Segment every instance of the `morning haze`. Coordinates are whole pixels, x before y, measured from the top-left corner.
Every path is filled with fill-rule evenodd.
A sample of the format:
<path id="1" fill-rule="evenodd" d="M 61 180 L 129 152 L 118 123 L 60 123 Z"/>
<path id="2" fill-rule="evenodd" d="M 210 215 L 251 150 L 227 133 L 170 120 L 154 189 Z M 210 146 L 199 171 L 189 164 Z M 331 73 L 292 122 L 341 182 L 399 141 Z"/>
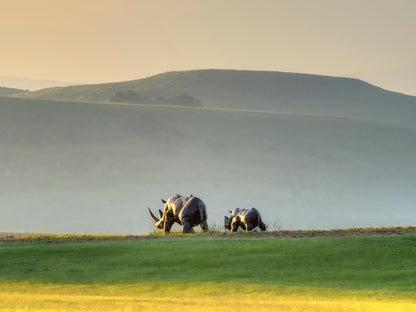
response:
<path id="1" fill-rule="evenodd" d="M 179 193 L 183 195 L 194 194 L 202 198 L 207 205 L 209 225 L 221 225 L 227 210 L 235 208 L 258 207 L 269 229 L 302 229 L 413 225 L 416 221 L 414 184 L 416 180 L 416 110 L 415 67 L 416 43 L 412 39 L 416 29 L 414 1 L 257 1 L 206 1 L 192 0 L 164 1 L 7 1 L 2 1 L 0 12 L 0 35 L 2 39 L 1 77 L 19 77 L 20 81 L 56 81 L 48 88 L 28 93 L 29 84 L 17 85 L 5 80 L 0 91 L 0 231 L 116 233 L 147 233 L 155 229 L 145 210 L 147 206 L 156 209 L 162 206 L 160 199 Z M 63 81 L 83 81 L 83 85 L 65 87 Z"/>
<path id="2" fill-rule="evenodd" d="M 190 85 L 189 76 L 199 83 L 186 91 L 196 90 L 194 96 L 201 95 L 203 108 L 172 105 L 147 105 L 132 103 L 98 103 L 30 98 L 40 96 L 64 97 L 65 90 L 76 97 L 98 95 L 111 85 L 86 86 L 19 94 L 28 98 L 1 98 L 2 185 L 3 199 L 2 207 L 8 211 L 1 220 L 1 227 L 19 230 L 44 231 L 142 233 L 152 230 L 153 225 L 147 215 L 146 206 L 161 208 L 160 198 L 179 193 L 194 193 L 204 199 L 208 207 L 209 223 L 219 225 L 227 209 L 255 206 L 262 211 L 264 221 L 272 227 L 295 228 L 323 228 L 406 225 L 416 219 L 413 207 L 415 196 L 411 189 L 416 173 L 413 161 L 416 156 L 416 125 L 409 115 L 415 116 L 416 98 L 389 92 L 356 80 L 280 73 L 215 70 L 169 73 L 145 80 L 146 92 L 168 96 L 167 92 L 177 92 L 172 86 Z M 330 89 L 301 98 L 296 90 L 316 88 L 315 79 L 323 79 Z M 288 91 L 271 95 L 282 83 L 299 102 L 292 105 L 296 112 L 281 112 L 287 101 Z M 238 89 L 252 90 L 251 94 L 261 93 L 269 99 L 232 100 Z M 143 81 L 127 82 L 129 89 L 139 91 Z M 406 113 L 395 115 L 391 107 Z M 366 113 L 365 118 L 358 118 L 360 112 Z M 227 83 L 210 84 L 230 79 Z M 266 113 L 260 105 L 268 105 Z"/>

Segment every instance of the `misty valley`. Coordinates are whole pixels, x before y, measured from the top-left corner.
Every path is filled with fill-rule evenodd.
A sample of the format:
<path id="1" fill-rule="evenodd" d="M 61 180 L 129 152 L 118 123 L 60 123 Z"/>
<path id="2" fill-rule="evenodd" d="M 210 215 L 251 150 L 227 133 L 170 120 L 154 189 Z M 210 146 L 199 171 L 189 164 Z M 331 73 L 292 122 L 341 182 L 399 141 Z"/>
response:
<path id="1" fill-rule="evenodd" d="M 141 94 L 171 98 L 176 94 L 189 94 L 202 103 L 202 107 L 188 107 L 184 105 L 168 105 L 123 103 L 92 100 L 92 94 L 113 94 L 108 85 L 82 86 L 47 89 L 35 92 L 23 92 L 0 98 L 0 160 L 1 210 L 0 229 L 8 231 L 142 234 L 154 231 L 154 225 L 148 217 L 146 208 L 163 209 L 160 199 L 179 193 L 183 195 L 196 194 L 203 199 L 207 207 L 208 225 L 223 229 L 223 219 L 226 212 L 235 208 L 258 208 L 268 229 L 320 229 L 358 227 L 413 225 L 416 221 L 414 183 L 416 176 L 416 125 L 414 121 L 416 98 L 388 92 L 355 80 L 289 74 L 268 72 L 208 71 L 167 73 L 150 79 L 117 84 L 119 89 L 134 90 L 133 85 L 140 86 Z M 301 104 L 284 102 L 291 90 L 297 89 L 297 81 L 310 82 L 310 91 L 323 79 L 329 83 L 329 89 L 321 89 L 320 97 L 304 90 L 294 95 Z M 243 91 L 252 88 L 260 99 L 251 96 L 249 103 Z M 276 93 L 271 89 L 282 84 L 287 86 L 286 92 Z M 159 88 L 164 78 L 170 78 L 163 85 L 165 89 Z M 346 92 L 352 94 L 350 98 L 342 97 Z M 362 110 L 366 118 L 358 118 Z M 360 104 L 366 99 L 372 99 L 366 104 Z M 86 95 L 85 100 L 79 99 L 81 94 Z M 79 94 L 71 99 L 68 94 Z"/>

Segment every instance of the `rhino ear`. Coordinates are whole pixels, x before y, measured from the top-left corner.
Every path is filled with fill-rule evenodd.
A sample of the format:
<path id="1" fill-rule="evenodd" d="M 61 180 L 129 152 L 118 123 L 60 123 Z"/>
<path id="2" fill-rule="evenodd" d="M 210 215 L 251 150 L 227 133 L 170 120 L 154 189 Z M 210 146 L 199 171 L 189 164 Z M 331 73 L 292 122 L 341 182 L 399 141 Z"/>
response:
<path id="1" fill-rule="evenodd" d="M 161 198 L 162 203 L 164 203 L 165 205 L 166 201 L 167 200 L 162 199 Z"/>
<path id="2" fill-rule="evenodd" d="M 230 211 L 229 209 L 229 213 L 232 213 L 231 209 Z"/>

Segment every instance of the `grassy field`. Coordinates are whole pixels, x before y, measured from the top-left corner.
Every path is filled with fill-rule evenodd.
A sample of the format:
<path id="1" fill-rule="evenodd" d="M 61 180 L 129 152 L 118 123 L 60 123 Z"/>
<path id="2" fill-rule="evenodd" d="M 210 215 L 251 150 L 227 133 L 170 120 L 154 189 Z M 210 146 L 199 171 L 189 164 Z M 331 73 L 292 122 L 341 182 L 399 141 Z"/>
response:
<path id="1" fill-rule="evenodd" d="M 115 311 L 238 311 L 354 311 L 416 311 L 416 234 L 371 236 L 286 238 L 250 236 L 226 237 L 197 235 L 158 237 L 143 239 L 134 238 L 121 240 L 105 239 L 80 240 L 76 238 L 4 241 L 0 243 L 0 311 L 50 310 Z"/>

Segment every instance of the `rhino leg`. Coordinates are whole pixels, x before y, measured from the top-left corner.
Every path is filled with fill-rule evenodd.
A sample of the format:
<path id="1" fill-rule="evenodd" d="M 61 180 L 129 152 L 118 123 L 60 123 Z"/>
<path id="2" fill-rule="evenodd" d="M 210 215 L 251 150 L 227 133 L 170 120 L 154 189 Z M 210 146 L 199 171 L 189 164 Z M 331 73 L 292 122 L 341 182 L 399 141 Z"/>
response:
<path id="1" fill-rule="evenodd" d="M 174 222 L 174 218 L 173 211 L 171 210 L 166 210 L 164 216 L 164 224 L 163 231 L 164 229 L 164 234 L 168 234 L 170 231 L 172 227 Z"/>
<path id="2" fill-rule="evenodd" d="M 200 224 L 203 231 L 206 232 L 209 230 L 207 221 L 204 221 Z"/>
<path id="3" fill-rule="evenodd" d="M 192 228 L 191 225 L 191 224 L 187 218 L 186 218 L 182 220 L 182 233 L 185 234 L 190 232 Z"/>
<path id="4" fill-rule="evenodd" d="M 261 230 L 262 231 L 266 231 L 266 226 L 262 221 L 260 214 L 258 213 L 257 217 L 258 225 Z"/>
<path id="5" fill-rule="evenodd" d="M 231 225 L 231 231 L 233 232 L 237 232 L 239 226 L 242 227 L 243 225 L 243 221 L 242 223 L 240 219 L 237 215 L 237 217 L 232 218 Z"/>
<path id="6" fill-rule="evenodd" d="M 173 223 L 169 222 L 165 222 L 164 224 L 163 231 L 165 235 L 170 233 L 171 228 Z"/>
<path id="7" fill-rule="evenodd" d="M 247 224 L 246 222 L 246 232 L 252 231 L 253 229 L 254 228 L 252 223 L 248 222 Z"/>

